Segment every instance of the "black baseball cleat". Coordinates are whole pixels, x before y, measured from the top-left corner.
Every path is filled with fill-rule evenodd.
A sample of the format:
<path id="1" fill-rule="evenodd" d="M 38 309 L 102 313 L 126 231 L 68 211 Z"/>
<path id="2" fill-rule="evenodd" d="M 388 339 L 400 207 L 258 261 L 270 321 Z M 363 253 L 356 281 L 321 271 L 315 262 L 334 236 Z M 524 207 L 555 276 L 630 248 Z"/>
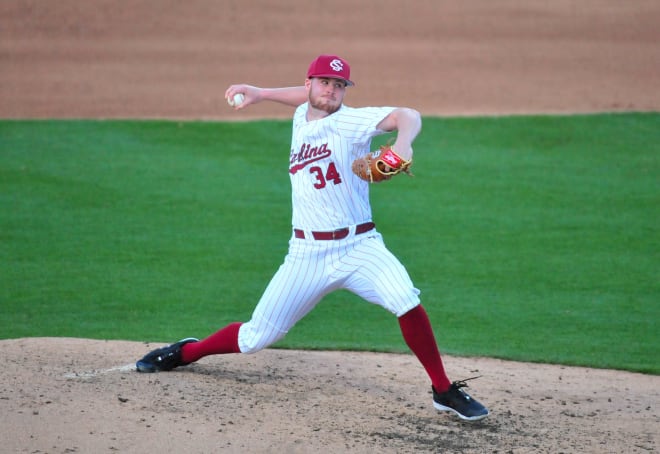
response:
<path id="1" fill-rule="evenodd" d="M 152 351 L 136 362 L 136 368 L 138 372 L 149 373 L 172 370 L 177 367 L 189 364 L 182 361 L 181 356 L 181 347 L 187 343 L 198 342 L 199 340 L 195 338 L 186 338 L 178 342 Z"/>
<path id="2" fill-rule="evenodd" d="M 475 421 L 483 419 L 489 415 L 489 410 L 462 389 L 463 388 L 469 386 L 464 382 L 472 378 L 453 382 L 448 390 L 442 393 L 438 393 L 432 386 L 434 406 L 438 411 L 450 411 L 456 414 L 459 418 L 469 421 Z"/>

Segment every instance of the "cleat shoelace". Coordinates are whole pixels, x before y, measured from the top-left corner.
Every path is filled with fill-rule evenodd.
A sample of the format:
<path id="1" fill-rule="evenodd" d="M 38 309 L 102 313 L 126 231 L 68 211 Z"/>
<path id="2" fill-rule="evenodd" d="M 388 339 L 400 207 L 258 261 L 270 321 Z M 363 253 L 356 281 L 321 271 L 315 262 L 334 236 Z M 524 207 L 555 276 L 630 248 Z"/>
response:
<path id="1" fill-rule="evenodd" d="M 467 379 L 457 380 L 452 383 L 455 385 L 456 389 L 457 388 L 469 387 L 469 385 L 465 382 L 476 379 L 481 378 L 481 376 L 473 376 L 475 377 L 465 378 Z"/>
<path id="2" fill-rule="evenodd" d="M 465 382 L 472 380 L 480 378 L 482 376 L 474 376 L 476 377 L 472 377 L 460 380 L 454 381 L 453 384 L 455 388 L 467 401 L 471 401 L 472 400 L 471 396 L 462 390 L 461 388 L 469 387 L 469 385 Z"/>

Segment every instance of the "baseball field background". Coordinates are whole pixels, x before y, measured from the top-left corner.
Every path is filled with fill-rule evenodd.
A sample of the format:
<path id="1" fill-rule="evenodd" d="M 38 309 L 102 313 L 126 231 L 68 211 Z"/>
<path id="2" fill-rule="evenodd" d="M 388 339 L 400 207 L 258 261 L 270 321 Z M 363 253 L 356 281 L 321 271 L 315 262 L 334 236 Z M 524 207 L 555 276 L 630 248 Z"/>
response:
<path id="1" fill-rule="evenodd" d="M 657 448 L 660 281 L 660 127 L 656 20 L 660 10 L 653 2 L 505 3 L 495 6 L 478 2 L 416 2 L 417 13 L 390 2 L 379 3 L 385 17 L 374 21 L 369 3 L 332 5 L 355 12 L 341 21 L 325 9 L 294 2 L 301 22 L 295 27 L 275 26 L 290 20 L 287 9 L 274 2 L 191 2 L 186 4 L 149 2 L 7 2 L 0 6 L 0 286 L 0 348 L 6 361 L 0 403 L 6 421 L 2 434 L 12 452 L 139 451 L 142 443 L 168 451 L 184 444 L 190 452 L 312 452 L 320 446 L 335 452 L 649 452 Z M 425 126 L 416 144 L 414 174 L 372 188 L 375 222 L 420 289 L 453 379 L 482 375 L 471 387 L 494 412 L 484 424 L 468 427 L 430 411 L 425 375 L 406 350 L 393 316 L 342 291 L 328 297 L 274 349 L 248 358 L 210 358 L 176 373 L 142 377 L 130 371 L 131 363 L 150 348 L 188 335 L 203 336 L 234 320 L 245 320 L 285 254 L 290 233 L 290 196 L 286 166 L 290 132 L 287 108 L 260 105 L 237 115 L 226 106 L 221 93 L 233 81 L 275 86 L 298 84 L 309 59 L 324 51 L 338 52 L 353 64 L 357 86 L 350 90 L 346 103 L 408 105 L 422 111 Z M 388 21 L 406 30 L 387 51 L 375 51 Z M 319 31 L 339 24 L 347 31 L 322 40 Z M 262 34 L 235 39 L 249 25 Z M 291 48 L 304 35 L 306 46 Z"/>
<path id="2" fill-rule="evenodd" d="M 449 119 L 425 118 L 424 131 L 416 145 L 416 176 L 373 187 L 375 218 L 392 249 L 406 263 L 442 339 L 445 352 L 658 373 L 660 298 L 658 275 L 658 242 L 660 151 L 660 114 L 649 114 Z M 263 289 L 283 259 L 290 234 L 290 191 L 287 173 L 279 171 L 286 163 L 290 128 L 288 121 L 242 123 L 111 121 L 7 121 L 0 123 L 3 147 L 1 193 L 8 208 L 0 224 L 3 234 L 2 298 L 6 308 L 0 330 L 5 338 L 52 336 L 166 341 L 192 335 L 205 336 L 234 320 L 247 320 Z M 407 351 L 392 316 L 345 293 L 330 296 L 280 343 L 281 347 L 389 351 Z"/>

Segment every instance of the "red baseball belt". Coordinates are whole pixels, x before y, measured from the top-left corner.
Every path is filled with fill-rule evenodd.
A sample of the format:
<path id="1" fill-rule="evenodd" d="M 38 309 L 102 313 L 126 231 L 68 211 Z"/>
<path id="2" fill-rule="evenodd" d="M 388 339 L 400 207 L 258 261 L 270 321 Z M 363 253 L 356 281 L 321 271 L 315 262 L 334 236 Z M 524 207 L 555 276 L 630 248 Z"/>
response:
<path id="1" fill-rule="evenodd" d="M 338 240 L 346 238 L 350 232 L 349 226 L 332 231 L 314 231 L 310 232 L 315 240 Z M 375 228 L 375 223 L 371 222 L 356 225 L 355 234 L 358 235 L 367 232 Z M 302 239 L 306 238 L 304 230 L 294 228 L 294 232 L 295 238 Z"/>

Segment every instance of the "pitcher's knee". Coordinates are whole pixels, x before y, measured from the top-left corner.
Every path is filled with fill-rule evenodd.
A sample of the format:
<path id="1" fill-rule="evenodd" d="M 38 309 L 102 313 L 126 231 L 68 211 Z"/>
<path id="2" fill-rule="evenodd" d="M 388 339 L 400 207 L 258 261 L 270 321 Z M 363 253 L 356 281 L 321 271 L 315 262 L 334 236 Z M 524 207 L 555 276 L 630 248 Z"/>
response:
<path id="1" fill-rule="evenodd" d="M 276 329 L 265 320 L 261 318 L 255 321 L 255 317 L 249 322 L 242 325 L 239 331 L 238 339 L 238 343 L 241 353 L 249 354 L 257 352 L 271 345 L 285 336 L 287 332 Z"/>

